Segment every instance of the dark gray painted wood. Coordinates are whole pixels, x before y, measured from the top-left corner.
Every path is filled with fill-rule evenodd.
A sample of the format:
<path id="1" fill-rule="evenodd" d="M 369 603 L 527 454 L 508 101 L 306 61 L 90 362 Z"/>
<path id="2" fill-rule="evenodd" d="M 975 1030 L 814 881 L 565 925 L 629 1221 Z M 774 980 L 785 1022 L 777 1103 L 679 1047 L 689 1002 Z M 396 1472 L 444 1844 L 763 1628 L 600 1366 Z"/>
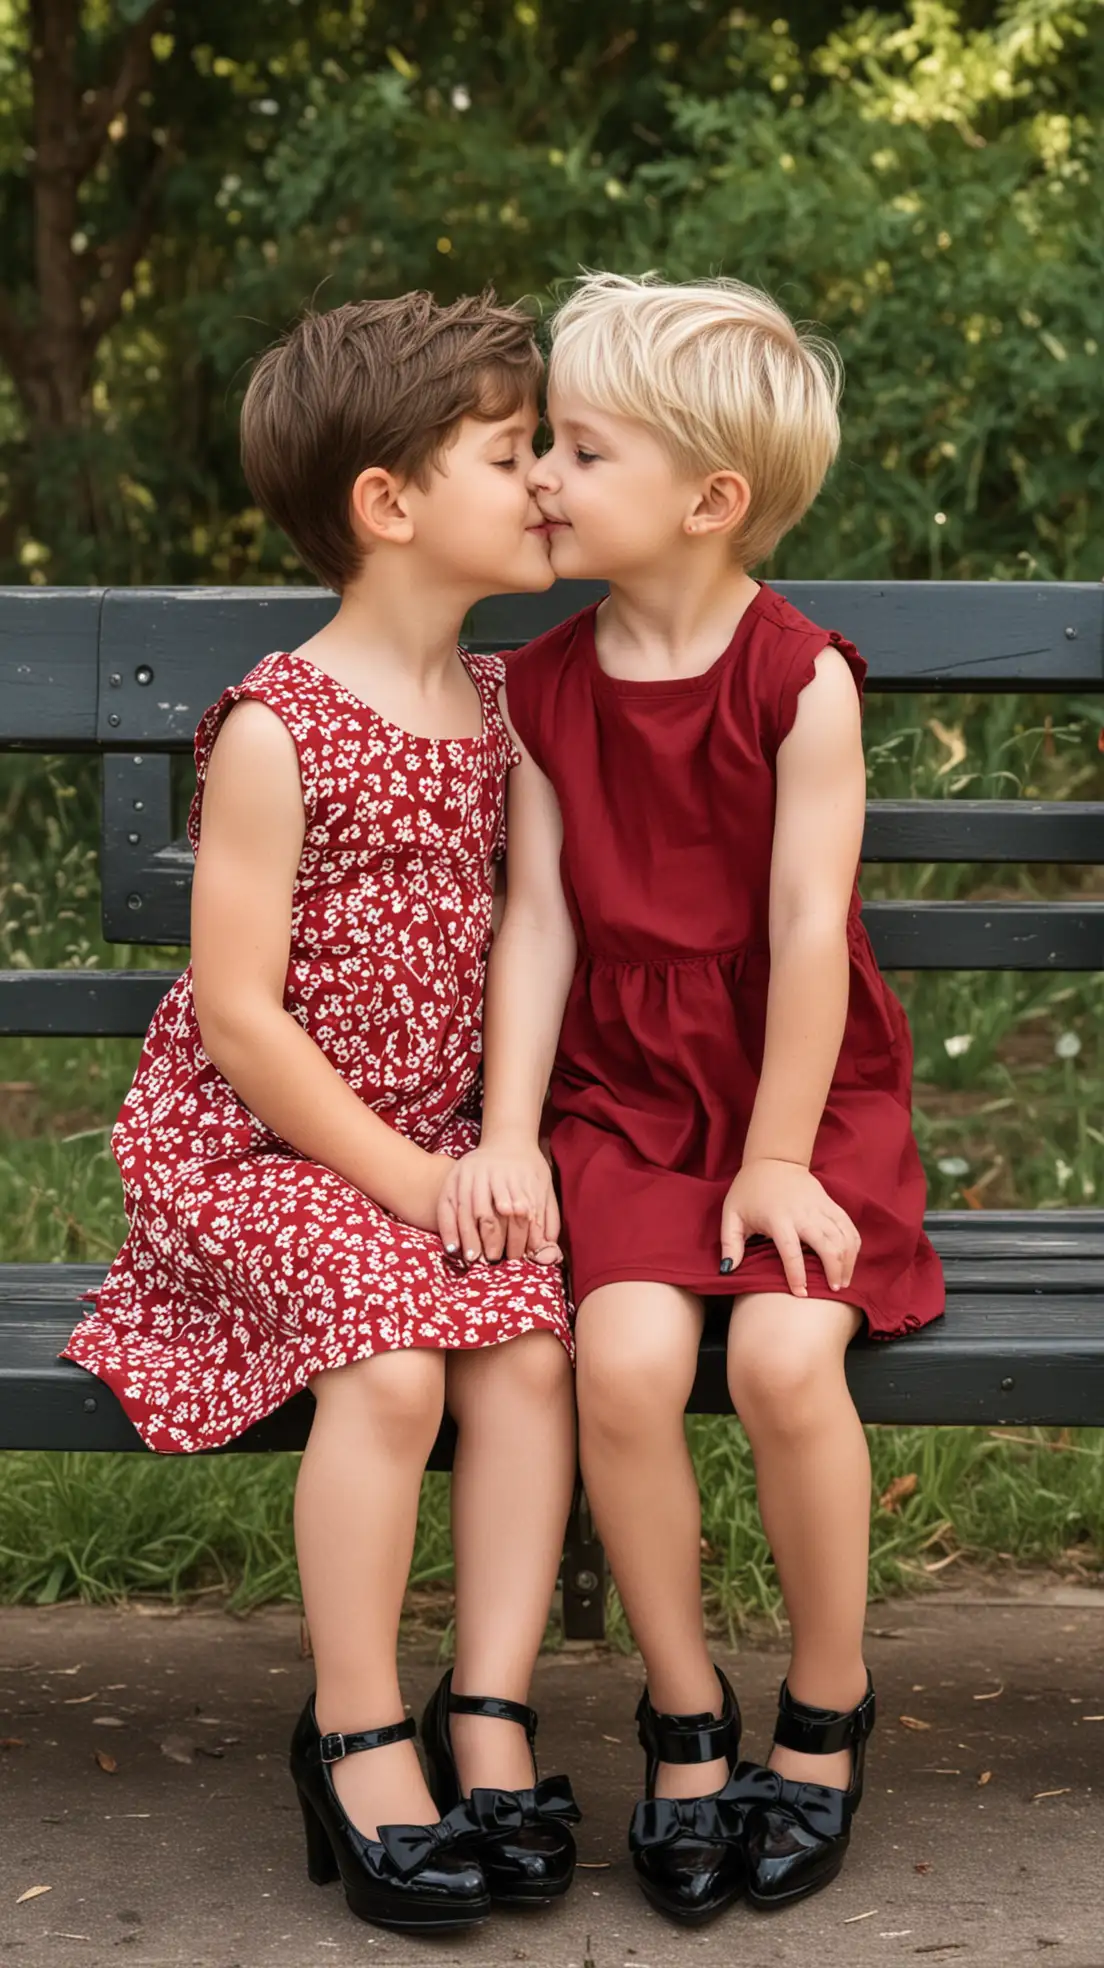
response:
<path id="1" fill-rule="evenodd" d="M 1095 970 L 1104 966 L 1104 903 L 1088 902 L 1006 903 L 897 903 L 876 901 L 865 904 L 864 916 L 879 963 L 887 969 L 958 970 Z"/>
<path id="2" fill-rule="evenodd" d="M 873 687 L 908 689 L 1100 688 L 1104 683 L 1104 589 L 1095 584 L 951 582 L 780 582 L 773 585 L 804 614 L 826 629 L 838 629 L 856 643 L 869 662 Z M 599 596 L 602 584 L 564 582 L 541 596 L 493 596 L 473 610 L 472 646 L 499 647 L 527 640 Z"/>
<path id="3" fill-rule="evenodd" d="M 867 862 L 950 862 L 1088 864 L 1104 862 L 1104 803 L 1072 802 L 923 800 L 919 801 L 871 801 L 868 807 L 863 850 Z"/>
<path id="4" fill-rule="evenodd" d="M 41 972 L 0 971 L 0 1036 L 142 1036 L 159 1002 L 174 980 L 175 972 L 153 971 L 63 971 Z"/>
<path id="5" fill-rule="evenodd" d="M 169 766 L 164 754 L 107 756 L 104 761 L 104 811 L 101 864 L 104 933 L 108 940 L 168 946 L 188 943 L 193 855 L 186 839 L 161 843 L 169 822 L 154 823 L 152 810 L 169 815 Z M 871 802 L 863 847 L 866 862 L 1104 863 L 1104 805 L 1083 803 L 923 802 Z M 134 815 L 134 799 L 143 799 L 144 817 Z"/>
<path id="6" fill-rule="evenodd" d="M 320 589 L 109 590 L 105 598 L 101 630 L 99 738 L 104 744 L 136 746 L 147 744 L 190 750 L 200 716 L 227 686 L 238 681 L 273 649 L 294 647 L 322 627 L 336 609 L 336 598 Z"/>
<path id="7" fill-rule="evenodd" d="M 149 861 L 157 859 L 155 850 L 172 836 L 172 760 L 168 754 L 108 754 L 102 760 L 101 841 L 100 863 L 102 931 L 107 941 L 155 944 L 186 941 L 188 899 L 185 895 L 184 937 L 164 933 L 164 924 L 150 918 L 149 904 L 152 899 L 142 876 Z M 192 854 L 186 840 L 183 844 L 190 865 Z"/>
<path id="8" fill-rule="evenodd" d="M 866 1421 L 932 1424 L 1005 1423 L 1104 1425 L 1104 1263 L 1097 1261 L 1097 1285 L 1090 1291 L 1030 1288 L 1030 1260 L 1024 1265 L 1023 1290 L 952 1290 L 945 1320 L 895 1343 L 858 1341 L 848 1355 L 849 1382 Z M 138 1438 L 108 1389 L 82 1370 L 56 1357 L 82 1313 L 81 1294 L 96 1287 L 104 1273 L 95 1267 L 0 1267 L 0 1448 L 138 1448 Z M 710 1310 L 690 1411 L 700 1413 L 730 1413 L 724 1370 L 724 1313 Z M 301 1447 L 308 1433 L 312 1403 L 301 1396 L 235 1445 L 245 1450 Z M 1056 1219 L 1040 1214 L 1040 1229 Z"/>
<path id="9" fill-rule="evenodd" d="M 69 749 L 93 746 L 96 735 L 97 652 L 102 594 L 98 590 L 27 588 L 0 588 L 0 748 Z"/>

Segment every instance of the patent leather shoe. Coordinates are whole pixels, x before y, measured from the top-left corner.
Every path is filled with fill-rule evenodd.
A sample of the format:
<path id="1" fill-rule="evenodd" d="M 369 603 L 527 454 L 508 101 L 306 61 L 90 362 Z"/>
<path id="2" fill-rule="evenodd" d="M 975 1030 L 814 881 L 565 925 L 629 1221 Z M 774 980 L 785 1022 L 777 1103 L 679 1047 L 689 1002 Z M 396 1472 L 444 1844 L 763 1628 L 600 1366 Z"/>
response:
<path id="1" fill-rule="evenodd" d="M 646 1756 L 646 1796 L 635 1808 L 629 1831 L 629 1848 L 640 1887 L 653 1907 L 681 1924 L 700 1925 L 716 1916 L 743 1893 L 746 1874 L 742 1836 L 745 1806 L 733 1787 L 737 1775 L 741 1720 L 737 1699 L 725 1676 L 717 1669 L 723 1700 L 721 1717 L 710 1714 L 676 1715 L 655 1712 L 646 1689 L 637 1710 L 638 1737 Z M 654 1796 L 659 1763 L 703 1764 L 723 1756 L 729 1761 L 729 1782 L 714 1794 L 685 1800 Z"/>
<path id="2" fill-rule="evenodd" d="M 331 1773 L 333 1764 L 354 1753 L 413 1739 L 417 1732 L 413 1719 L 357 1733 L 319 1732 L 313 1695 L 303 1710 L 292 1739 L 289 1764 L 303 1814 L 309 1879 L 321 1887 L 341 1877 L 350 1910 L 361 1919 L 388 1929 L 438 1930 L 465 1927 L 481 1922 L 490 1912 L 490 1899 L 480 1867 L 460 1849 L 470 1829 L 469 1815 L 463 1808 L 430 1825 L 381 1825 L 376 1839 L 368 1838 L 351 1822 L 337 1795 Z"/>
<path id="3" fill-rule="evenodd" d="M 428 1704 L 421 1723 L 432 1796 L 443 1814 L 463 1806 L 473 1822 L 461 1848 L 477 1859 L 494 1902 L 509 1905 L 542 1905 L 567 1892 L 573 1880 L 577 1852 L 570 1828 L 581 1817 L 566 1775 L 538 1780 L 534 1749 L 539 1717 L 531 1707 L 502 1698 L 459 1695 L 453 1691 L 451 1671 L 445 1675 Z M 534 1764 L 534 1786 L 519 1790 L 476 1788 L 464 1799 L 451 1739 L 450 1716 L 458 1714 L 482 1716 L 516 1723 L 524 1729 Z"/>
<path id="4" fill-rule="evenodd" d="M 866 1743 L 875 1724 L 875 1694 L 869 1675 L 866 1696 L 853 1710 L 840 1713 L 797 1702 L 783 1681 L 774 1738 L 777 1744 L 808 1754 L 834 1754 L 849 1748 L 853 1757 L 851 1783 L 847 1789 L 785 1779 L 773 1770 L 758 1771 L 758 1799 L 747 1807 L 745 1836 L 749 1899 L 756 1908 L 767 1910 L 791 1904 L 825 1887 L 840 1871 L 850 1840 L 852 1821 L 862 1797 Z"/>

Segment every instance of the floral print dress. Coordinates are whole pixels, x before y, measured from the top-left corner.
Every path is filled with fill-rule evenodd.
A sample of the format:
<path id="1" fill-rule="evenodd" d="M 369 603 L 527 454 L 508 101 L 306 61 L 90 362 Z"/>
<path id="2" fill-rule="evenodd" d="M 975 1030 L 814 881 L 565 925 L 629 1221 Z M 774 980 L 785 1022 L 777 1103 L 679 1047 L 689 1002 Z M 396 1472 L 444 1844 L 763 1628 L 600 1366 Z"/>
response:
<path id="1" fill-rule="evenodd" d="M 149 1448 L 192 1453 L 228 1443 L 326 1371 L 396 1348 L 477 1348 L 543 1329 L 573 1344 L 560 1271 L 524 1259 L 463 1269 L 432 1235 L 400 1221 L 334 1171 L 301 1155 L 251 1113 L 207 1056 L 197 1026 L 190 968 L 173 985 L 155 1015 L 111 1141 L 124 1186 L 130 1234 L 63 1355 L 110 1385 Z M 304 656 L 275 652 L 206 713 L 196 737 L 197 787 L 188 824 L 193 849 L 198 846 L 205 776 L 215 740 L 228 710 L 245 698 L 263 701 L 283 721 L 296 746 L 307 824 L 294 890 L 285 1004 L 344 1080 L 384 1121 L 427 1151 L 460 1157 L 478 1140 L 483 986 L 491 937 L 494 864 L 502 852 L 505 781 L 516 756 L 497 704 L 503 668 L 498 657 L 462 656 L 481 700 L 483 727 L 478 739 L 424 739 L 402 732 Z"/>

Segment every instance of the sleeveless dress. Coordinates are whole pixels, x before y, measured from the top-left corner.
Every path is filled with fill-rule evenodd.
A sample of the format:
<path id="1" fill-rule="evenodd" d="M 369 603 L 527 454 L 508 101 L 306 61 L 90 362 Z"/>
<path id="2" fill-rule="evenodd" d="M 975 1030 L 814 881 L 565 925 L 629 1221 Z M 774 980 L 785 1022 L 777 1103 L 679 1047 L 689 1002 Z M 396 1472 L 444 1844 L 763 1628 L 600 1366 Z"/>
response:
<path id="1" fill-rule="evenodd" d="M 252 1114 L 203 1052 L 188 969 L 158 1007 L 111 1140 L 124 1185 L 130 1234 L 63 1355 L 110 1385 L 150 1449 L 190 1453 L 223 1445 L 289 1399 L 319 1373 L 399 1347 L 478 1348 L 544 1329 L 573 1344 L 561 1274 L 526 1259 L 463 1270 L 433 1235 L 398 1220 L 333 1170 L 305 1158 Z M 205 774 L 223 718 L 244 697 L 265 703 L 286 725 L 297 751 L 307 826 L 295 883 L 285 1005 L 367 1106 L 422 1149 L 459 1157 L 478 1142 L 483 985 L 491 934 L 494 864 L 502 851 L 505 782 L 516 755 L 500 713 L 501 659 L 464 655 L 484 716 L 480 738 L 440 740 L 411 736 L 391 725 L 305 657 L 276 652 L 205 714 L 196 738 L 197 787 L 188 824 L 193 849 L 198 845 Z"/>
<path id="2" fill-rule="evenodd" d="M 767 587 L 761 587 L 720 658 L 704 674 L 672 680 L 626 680 L 606 675 L 597 658 L 594 606 L 544 635 L 508 661 L 506 698 L 518 735 L 555 789 L 563 818 L 562 878 L 579 948 L 545 1116 L 560 1187 L 574 1301 L 613 1281 L 646 1280 L 678 1284 L 706 1297 L 789 1289 L 774 1243 L 756 1238 L 731 1278 L 719 1277 L 721 1206 L 740 1164 L 762 1067 L 770 965 L 769 890 L 775 803 L 775 758 L 819 653 L 831 643 L 846 659 L 860 694 L 866 667 L 851 642 L 817 628 Z M 840 1056 L 812 1157 L 812 1170 L 861 1232 L 862 1247 L 847 1298 L 862 1310 L 870 1334 L 886 1338 L 922 1326 L 944 1311 L 942 1268 L 924 1232 L 925 1180 L 911 1126 L 912 1042 L 903 1008 L 880 976 L 864 926 L 857 886 L 849 913 L 850 1000 Z M 805 1252 L 809 1295 L 834 1298 L 818 1258 Z"/>

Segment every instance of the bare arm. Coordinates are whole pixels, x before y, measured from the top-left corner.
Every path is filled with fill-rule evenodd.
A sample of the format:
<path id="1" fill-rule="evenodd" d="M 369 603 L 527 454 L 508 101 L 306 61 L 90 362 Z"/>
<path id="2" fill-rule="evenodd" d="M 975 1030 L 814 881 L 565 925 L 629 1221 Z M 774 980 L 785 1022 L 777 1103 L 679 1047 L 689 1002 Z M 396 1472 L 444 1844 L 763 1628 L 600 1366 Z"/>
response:
<path id="1" fill-rule="evenodd" d="M 817 658 L 816 676 L 800 694 L 794 725 L 779 749 L 770 900 L 771 967 L 762 1070 L 740 1170 L 728 1193 L 722 1217 L 722 1272 L 732 1272 L 741 1263 L 748 1234 L 769 1235 L 782 1257 L 792 1293 L 808 1295 L 802 1243 L 816 1251 L 834 1290 L 849 1285 L 860 1242 L 855 1226 L 809 1170 L 813 1149 L 836 1067 L 847 1015 L 850 971 L 847 920 L 860 851 L 865 803 L 865 781 L 858 697 L 848 667 L 837 651 L 827 649 Z"/>
<path id="2" fill-rule="evenodd" d="M 558 1259 L 559 1218 L 547 1166 L 538 1146 L 539 1124 L 575 961 L 575 936 L 563 894 L 559 866 L 563 827 L 554 790 L 510 726 L 503 695 L 503 712 L 521 758 L 508 783 L 506 896 L 504 916 L 489 958 L 484 1034 L 484 1114 L 480 1149 L 459 1163 L 442 1196 L 439 1228 L 447 1247 L 490 1258 L 542 1251 L 550 1262 Z"/>
<path id="3" fill-rule="evenodd" d="M 510 775 L 507 797 L 507 879 L 504 917 L 489 960 L 485 1022 L 483 1142 L 509 1137 L 535 1142 L 576 956 L 575 936 L 561 885 L 562 822 L 554 789 L 510 728 L 521 760 Z"/>
<path id="4" fill-rule="evenodd" d="M 858 696 L 844 658 L 829 648 L 818 657 L 816 677 L 800 694 L 794 726 L 779 749 L 770 900 L 771 967 L 763 1068 L 745 1150 L 745 1160 L 772 1158 L 808 1165 L 837 1062 L 848 1008 L 849 962 L 846 928 L 861 844 L 866 797 Z"/>
<path id="5" fill-rule="evenodd" d="M 328 1166 L 387 1209 L 426 1229 L 436 1228 L 436 1202 L 448 1162 L 428 1154 L 395 1132 L 358 1098 L 283 1004 L 290 945 L 293 888 L 304 837 L 303 805 L 294 743 L 284 725 L 265 705 L 247 700 L 232 711 L 218 736 L 208 768 L 192 904 L 192 963 L 195 1006 L 203 1044 L 210 1059 L 258 1119 L 310 1159 Z"/>

